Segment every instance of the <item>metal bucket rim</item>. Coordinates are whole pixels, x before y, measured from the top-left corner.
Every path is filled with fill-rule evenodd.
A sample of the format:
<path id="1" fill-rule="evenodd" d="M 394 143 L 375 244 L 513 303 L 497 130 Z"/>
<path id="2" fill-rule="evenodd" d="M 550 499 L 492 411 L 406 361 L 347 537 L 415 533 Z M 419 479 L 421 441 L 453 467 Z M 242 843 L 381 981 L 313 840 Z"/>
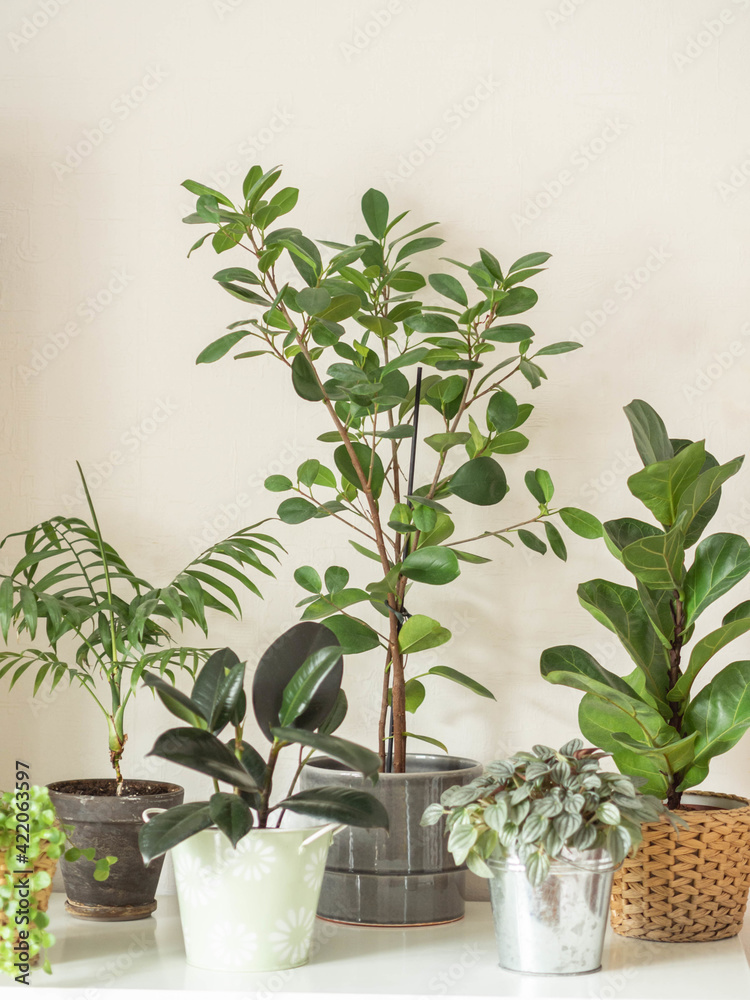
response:
<path id="1" fill-rule="evenodd" d="M 481 763 L 471 758 L 452 755 L 442 756 L 431 754 L 407 754 L 407 763 L 428 765 L 422 768 L 401 773 L 380 773 L 378 777 L 379 781 L 405 781 L 416 778 L 449 777 L 454 774 L 458 775 L 482 767 Z M 347 769 L 332 759 L 324 756 L 311 757 L 304 767 L 341 776 L 359 778 L 363 777 L 359 771 Z M 435 762 L 443 762 L 453 764 L 449 767 L 435 767 Z"/>
<path id="2" fill-rule="evenodd" d="M 575 852 L 575 861 L 568 858 L 559 858 L 551 861 L 549 876 L 573 874 L 577 875 L 584 874 L 598 875 L 616 871 L 619 866 L 613 865 L 612 859 L 608 852 L 602 848 L 589 851 Z M 525 872 L 525 866 L 516 855 L 511 855 L 505 858 L 491 858 L 491 866 L 502 872 Z M 591 857 L 598 854 L 600 857 Z"/>

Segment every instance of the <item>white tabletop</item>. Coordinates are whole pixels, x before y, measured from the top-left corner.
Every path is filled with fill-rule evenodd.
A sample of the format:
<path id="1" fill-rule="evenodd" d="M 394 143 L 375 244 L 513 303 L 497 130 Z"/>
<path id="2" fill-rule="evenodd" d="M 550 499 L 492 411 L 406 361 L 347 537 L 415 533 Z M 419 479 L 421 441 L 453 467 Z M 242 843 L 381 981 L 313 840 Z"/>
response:
<path id="1" fill-rule="evenodd" d="M 225 992 L 247 1000 L 352 998 L 449 996 L 454 997 L 516 997 L 555 1000 L 750 1000 L 750 971 L 742 945 L 737 938 L 714 943 L 669 945 L 622 938 L 608 932 L 602 972 L 572 977 L 540 977 L 516 975 L 498 968 L 490 909 L 487 903 L 469 903 L 465 921 L 436 928 L 382 929 L 346 927 L 317 920 L 313 957 L 310 965 L 293 971 L 260 974 L 212 973 L 187 966 L 175 897 L 160 897 L 157 913 L 149 919 L 128 923 L 95 923 L 74 919 L 63 911 L 63 895 L 54 893 L 50 906 L 51 927 L 58 939 L 50 955 L 54 971 L 52 977 L 35 971 L 31 985 L 47 990 L 47 996 L 83 1000 L 131 1000 L 151 996 L 167 1000 L 162 991 L 172 991 L 175 997 L 196 999 L 205 992 Z M 0 996 L 22 988 L 4 978 L 0 982 Z"/>

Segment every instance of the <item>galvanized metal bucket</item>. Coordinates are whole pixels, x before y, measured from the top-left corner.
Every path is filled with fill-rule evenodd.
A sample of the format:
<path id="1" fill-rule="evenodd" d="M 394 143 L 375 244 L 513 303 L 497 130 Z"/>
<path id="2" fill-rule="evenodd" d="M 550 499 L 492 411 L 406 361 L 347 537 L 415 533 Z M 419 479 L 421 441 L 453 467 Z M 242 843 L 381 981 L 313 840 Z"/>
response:
<path id="1" fill-rule="evenodd" d="M 600 968 L 605 934 L 608 920 L 614 866 L 606 850 L 580 852 L 570 850 L 565 859 L 552 862 L 549 877 L 536 889 L 528 881 L 523 864 L 517 856 L 491 862 L 496 875 L 490 881 L 490 895 L 501 967 L 517 972 L 542 975 L 573 975 L 595 971 Z"/>

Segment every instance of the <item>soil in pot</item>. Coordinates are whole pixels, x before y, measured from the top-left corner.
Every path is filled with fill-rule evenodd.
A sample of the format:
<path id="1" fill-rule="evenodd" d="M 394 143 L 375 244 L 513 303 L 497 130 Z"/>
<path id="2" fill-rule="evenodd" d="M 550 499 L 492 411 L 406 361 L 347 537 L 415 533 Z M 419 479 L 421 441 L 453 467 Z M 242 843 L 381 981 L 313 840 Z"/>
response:
<path id="1" fill-rule="evenodd" d="M 465 867 L 457 867 L 447 847 L 443 823 L 422 829 L 420 821 L 425 808 L 438 800 L 445 790 L 454 785 L 467 783 L 482 773 L 482 765 L 468 758 L 410 753 L 405 774 L 381 774 L 376 787 L 358 774 L 327 758 L 313 758 L 302 772 L 302 789 L 331 785 L 365 790 L 379 798 L 389 813 L 390 832 L 350 828 L 336 835 L 329 853 L 318 910 L 319 917 L 339 922 L 366 925 L 407 926 L 446 923 L 461 919 L 465 910 Z"/>
<path id="2" fill-rule="evenodd" d="M 78 848 L 94 847 L 96 857 L 114 856 L 119 859 L 111 868 L 109 878 L 101 883 L 93 878 L 94 863 L 82 858 L 73 864 L 61 859 L 61 868 L 67 896 L 66 909 L 77 918 L 96 920 L 131 920 L 145 918 L 156 909 L 155 893 L 163 865 L 163 857 L 144 865 L 138 845 L 138 833 L 143 823 L 142 812 L 148 808 L 169 808 L 182 803 L 185 791 L 180 785 L 163 782 L 133 780 L 125 781 L 122 795 L 117 797 L 115 779 L 82 779 L 51 783 L 48 789 L 60 821 L 74 827 L 70 840 Z"/>

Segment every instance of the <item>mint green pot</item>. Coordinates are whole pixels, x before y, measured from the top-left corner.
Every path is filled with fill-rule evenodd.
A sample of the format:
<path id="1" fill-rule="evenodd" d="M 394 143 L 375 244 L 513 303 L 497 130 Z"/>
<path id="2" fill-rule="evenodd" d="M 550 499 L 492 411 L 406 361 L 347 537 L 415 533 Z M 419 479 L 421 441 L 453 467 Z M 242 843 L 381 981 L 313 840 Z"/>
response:
<path id="1" fill-rule="evenodd" d="M 317 906 L 327 857 L 333 834 L 340 827 L 330 826 L 299 829 L 253 829 L 233 848 L 225 835 L 215 829 L 201 831 L 172 849 L 179 906 L 188 965 L 213 971 L 262 972 L 294 968 L 308 963 Z"/>

